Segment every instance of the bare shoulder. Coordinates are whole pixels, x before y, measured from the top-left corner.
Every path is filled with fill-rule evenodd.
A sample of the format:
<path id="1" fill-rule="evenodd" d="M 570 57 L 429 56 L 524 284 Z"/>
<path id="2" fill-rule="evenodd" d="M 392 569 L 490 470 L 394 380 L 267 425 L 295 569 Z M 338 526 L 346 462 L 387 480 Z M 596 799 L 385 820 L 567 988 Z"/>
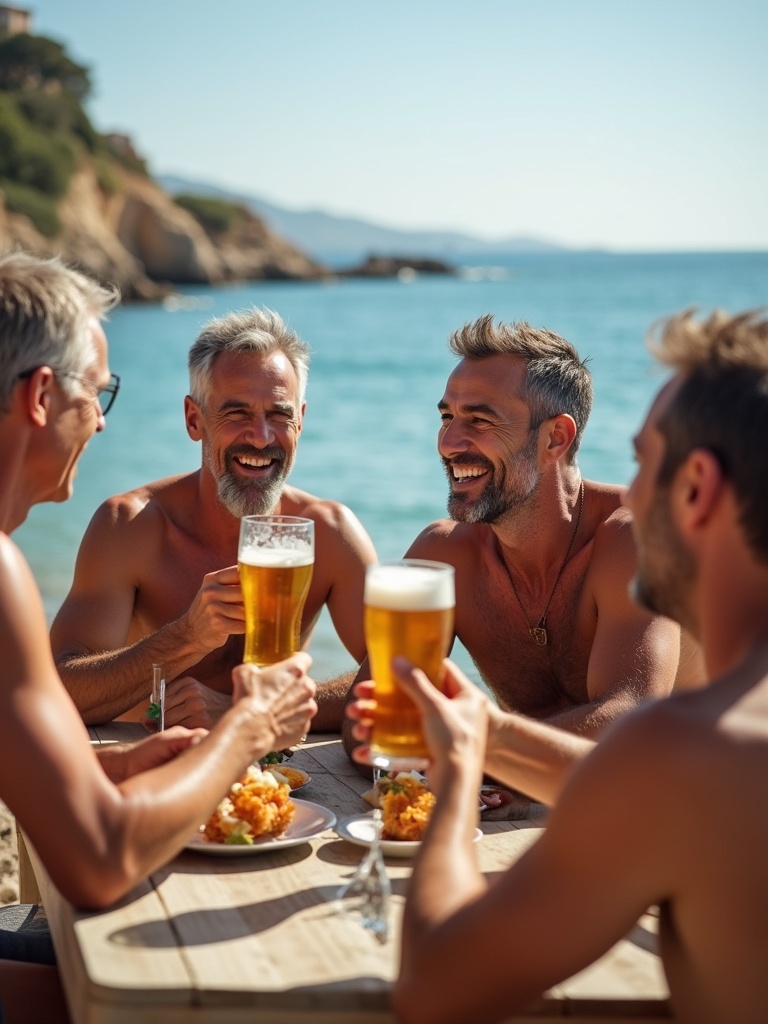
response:
<path id="1" fill-rule="evenodd" d="M 322 543 L 334 549 L 342 548 L 355 550 L 366 563 L 376 561 L 375 549 L 367 532 L 358 518 L 348 506 L 336 501 L 318 497 L 289 486 L 284 488 L 280 505 L 282 514 L 300 516 L 312 519 L 315 523 L 316 534 L 322 537 Z"/>
<path id="2" fill-rule="evenodd" d="M 625 489 L 616 485 L 597 484 L 592 482 L 585 482 L 586 491 L 585 504 L 589 533 L 594 542 L 592 561 L 595 567 L 604 565 L 608 568 L 618 559 L 636 561 L 635 545 L 632 529 L 632 520 L 631 511 L 622 503 Z"/>
<path id="3" fill-rule="evenodd" d="M 420 558 L 445 562 L 458 569 L 463 565 L 477 565 L 480 551 L 491 535 L 490 528 L 484 525 L 463 523 L 448 519 L 441 519 L 433 522 L 423 529 L 410 546 L 405 555 L 410 558 Z"/>
<path id="4" fill-rule="evenodd" d="M 11 538 L 6 533 L 0 533 L 0 646 L 4 654 L 3 671 L 16 663 L 17 652 L 22 648 L 35 660 L 50 652 L 47 641 L 47 626 L 41 598 L 31 570 L 23 554 Z"/>
<path id="5" fill-rule="evenodd" d="M 159 520 L 176 519 L 193 506 L 196 498 L 196 483 L 198 472 L 170 477 L 142 485 L 129 491 L 111 496 L 95 511 L 89 530 L 107 531 L 131 529 L 132 533 L 151 529 Z"/>
<path id="6" fill-rule="evenodd" d="M 3 592 L 7 589 L 12 589 L 24 579 L 24 583 L 31 573 L 19 548 L 7 534 L 0 532 L 0 586 Z"/>

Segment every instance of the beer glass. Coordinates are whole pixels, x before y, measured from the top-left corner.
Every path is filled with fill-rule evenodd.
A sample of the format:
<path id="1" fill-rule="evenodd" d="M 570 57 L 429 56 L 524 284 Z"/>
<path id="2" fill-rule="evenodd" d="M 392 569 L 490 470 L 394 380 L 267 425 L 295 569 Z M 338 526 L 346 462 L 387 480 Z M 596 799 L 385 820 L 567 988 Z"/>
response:
<path id="1" fill-rule="evenodd" d="M 314 560 L 314 522 L 309 519 L 286 516 L 253 516 L 241 517 L 238 553 L 238 567 L 244 603 L 246 624 L 244 661 L 263 667 L 284 659 L 299 650 L 301 618 L 311 579 Z"/>
<path id="2" fill-rule="evenodd" d="M 426 768 L 428 752 L 424 741 L 420 714 L 414 703 L 399 687 L 391 667 L 392 658 L 403 655 L 423 671 L 434 685 L 440 687 L 443 670 L 442 662 L 447 654 L 453 637 L 455 596 L 453 567 L 444 563 L 413 559 L 400 560 L 368 566 L 365 583 L 365 637 L 374 689 L 376 707 L 371 742 L 371 764 L 389 770 Z"/>

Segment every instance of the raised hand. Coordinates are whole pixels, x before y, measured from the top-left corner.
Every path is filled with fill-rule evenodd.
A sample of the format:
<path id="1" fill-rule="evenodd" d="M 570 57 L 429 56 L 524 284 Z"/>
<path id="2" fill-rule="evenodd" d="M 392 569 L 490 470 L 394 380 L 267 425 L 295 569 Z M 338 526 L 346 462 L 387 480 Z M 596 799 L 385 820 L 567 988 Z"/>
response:
<path id="1" fill-rule="evenodd" d="M 237 566 L 231 566 L 205 575 L 201 586 L 185 615 L 189 629 L 197 642 L 207 650 L 213 650 L 223 645 L 231 634 L 241 634 L 245 633 L 245 613 Z"/>
<path id="2" fill-rule="evenodd" d="M 260 728 L 266 738 L 272 736 L 263 753 L 300 742 L 309 730 L 311 720 L 317 710 L 315 699 L 316 687 L 314 681 L 306 674 L 312 660 L 308 654 L 302 652 L 274 665 L 261 669 L 249 664 L 238 665 L 233 671 L 233 703 L 240 700 L 249 700 L 256 719 L 255 725 Z"/>

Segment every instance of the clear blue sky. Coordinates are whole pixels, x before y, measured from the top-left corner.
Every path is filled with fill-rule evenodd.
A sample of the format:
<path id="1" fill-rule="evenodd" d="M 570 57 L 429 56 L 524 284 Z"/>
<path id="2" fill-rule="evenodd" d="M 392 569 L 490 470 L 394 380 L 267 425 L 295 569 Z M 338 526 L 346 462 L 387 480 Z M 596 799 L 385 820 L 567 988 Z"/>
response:
<path id="1" fill-rule="evenodd" d="M 527 234 L 575 246 L 597 245 L 626 250 L 768 248 L 768 76 L 766 72 L 767 0 L 552 0 L 219 0 L 213 3 L 200 0 L 33 0 L 34 31 L 65 42 L 74 58 L 90 67 L 96 87 L 89 109 L 98 129 L 127 131 L 155 173 L 175 173 L 252 193 L 292 209 L 319 208 L 399 227 L 458 229 L 493 238 Z"/>

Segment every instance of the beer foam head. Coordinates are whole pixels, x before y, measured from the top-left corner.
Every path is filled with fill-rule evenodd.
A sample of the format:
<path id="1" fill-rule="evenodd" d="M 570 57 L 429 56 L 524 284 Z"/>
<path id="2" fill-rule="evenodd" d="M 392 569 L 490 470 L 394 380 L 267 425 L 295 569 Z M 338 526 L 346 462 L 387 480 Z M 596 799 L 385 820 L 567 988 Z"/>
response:
<path id="1" fill-rule="evenodd" d="M 238 559 L 241 563 L 258 567 L 281 568 L 298 567 L 312 565 L 314 560 L 312 551 L 306 547 L 302 548 L 278 547 L 266 548 L 255 545 L 240 551 Z"/>
<path id="2" fill-rule="evenodd" d="M 369 568 L 366 573 L 365 592 L 365 603 L 371 607 L 384 608 L 399 611 L 422 611 L 452 608 L 455 602 L 454 589 L 454 574 L 452 570 L 440 571 L 416 564 L 380 564 Z"/>

